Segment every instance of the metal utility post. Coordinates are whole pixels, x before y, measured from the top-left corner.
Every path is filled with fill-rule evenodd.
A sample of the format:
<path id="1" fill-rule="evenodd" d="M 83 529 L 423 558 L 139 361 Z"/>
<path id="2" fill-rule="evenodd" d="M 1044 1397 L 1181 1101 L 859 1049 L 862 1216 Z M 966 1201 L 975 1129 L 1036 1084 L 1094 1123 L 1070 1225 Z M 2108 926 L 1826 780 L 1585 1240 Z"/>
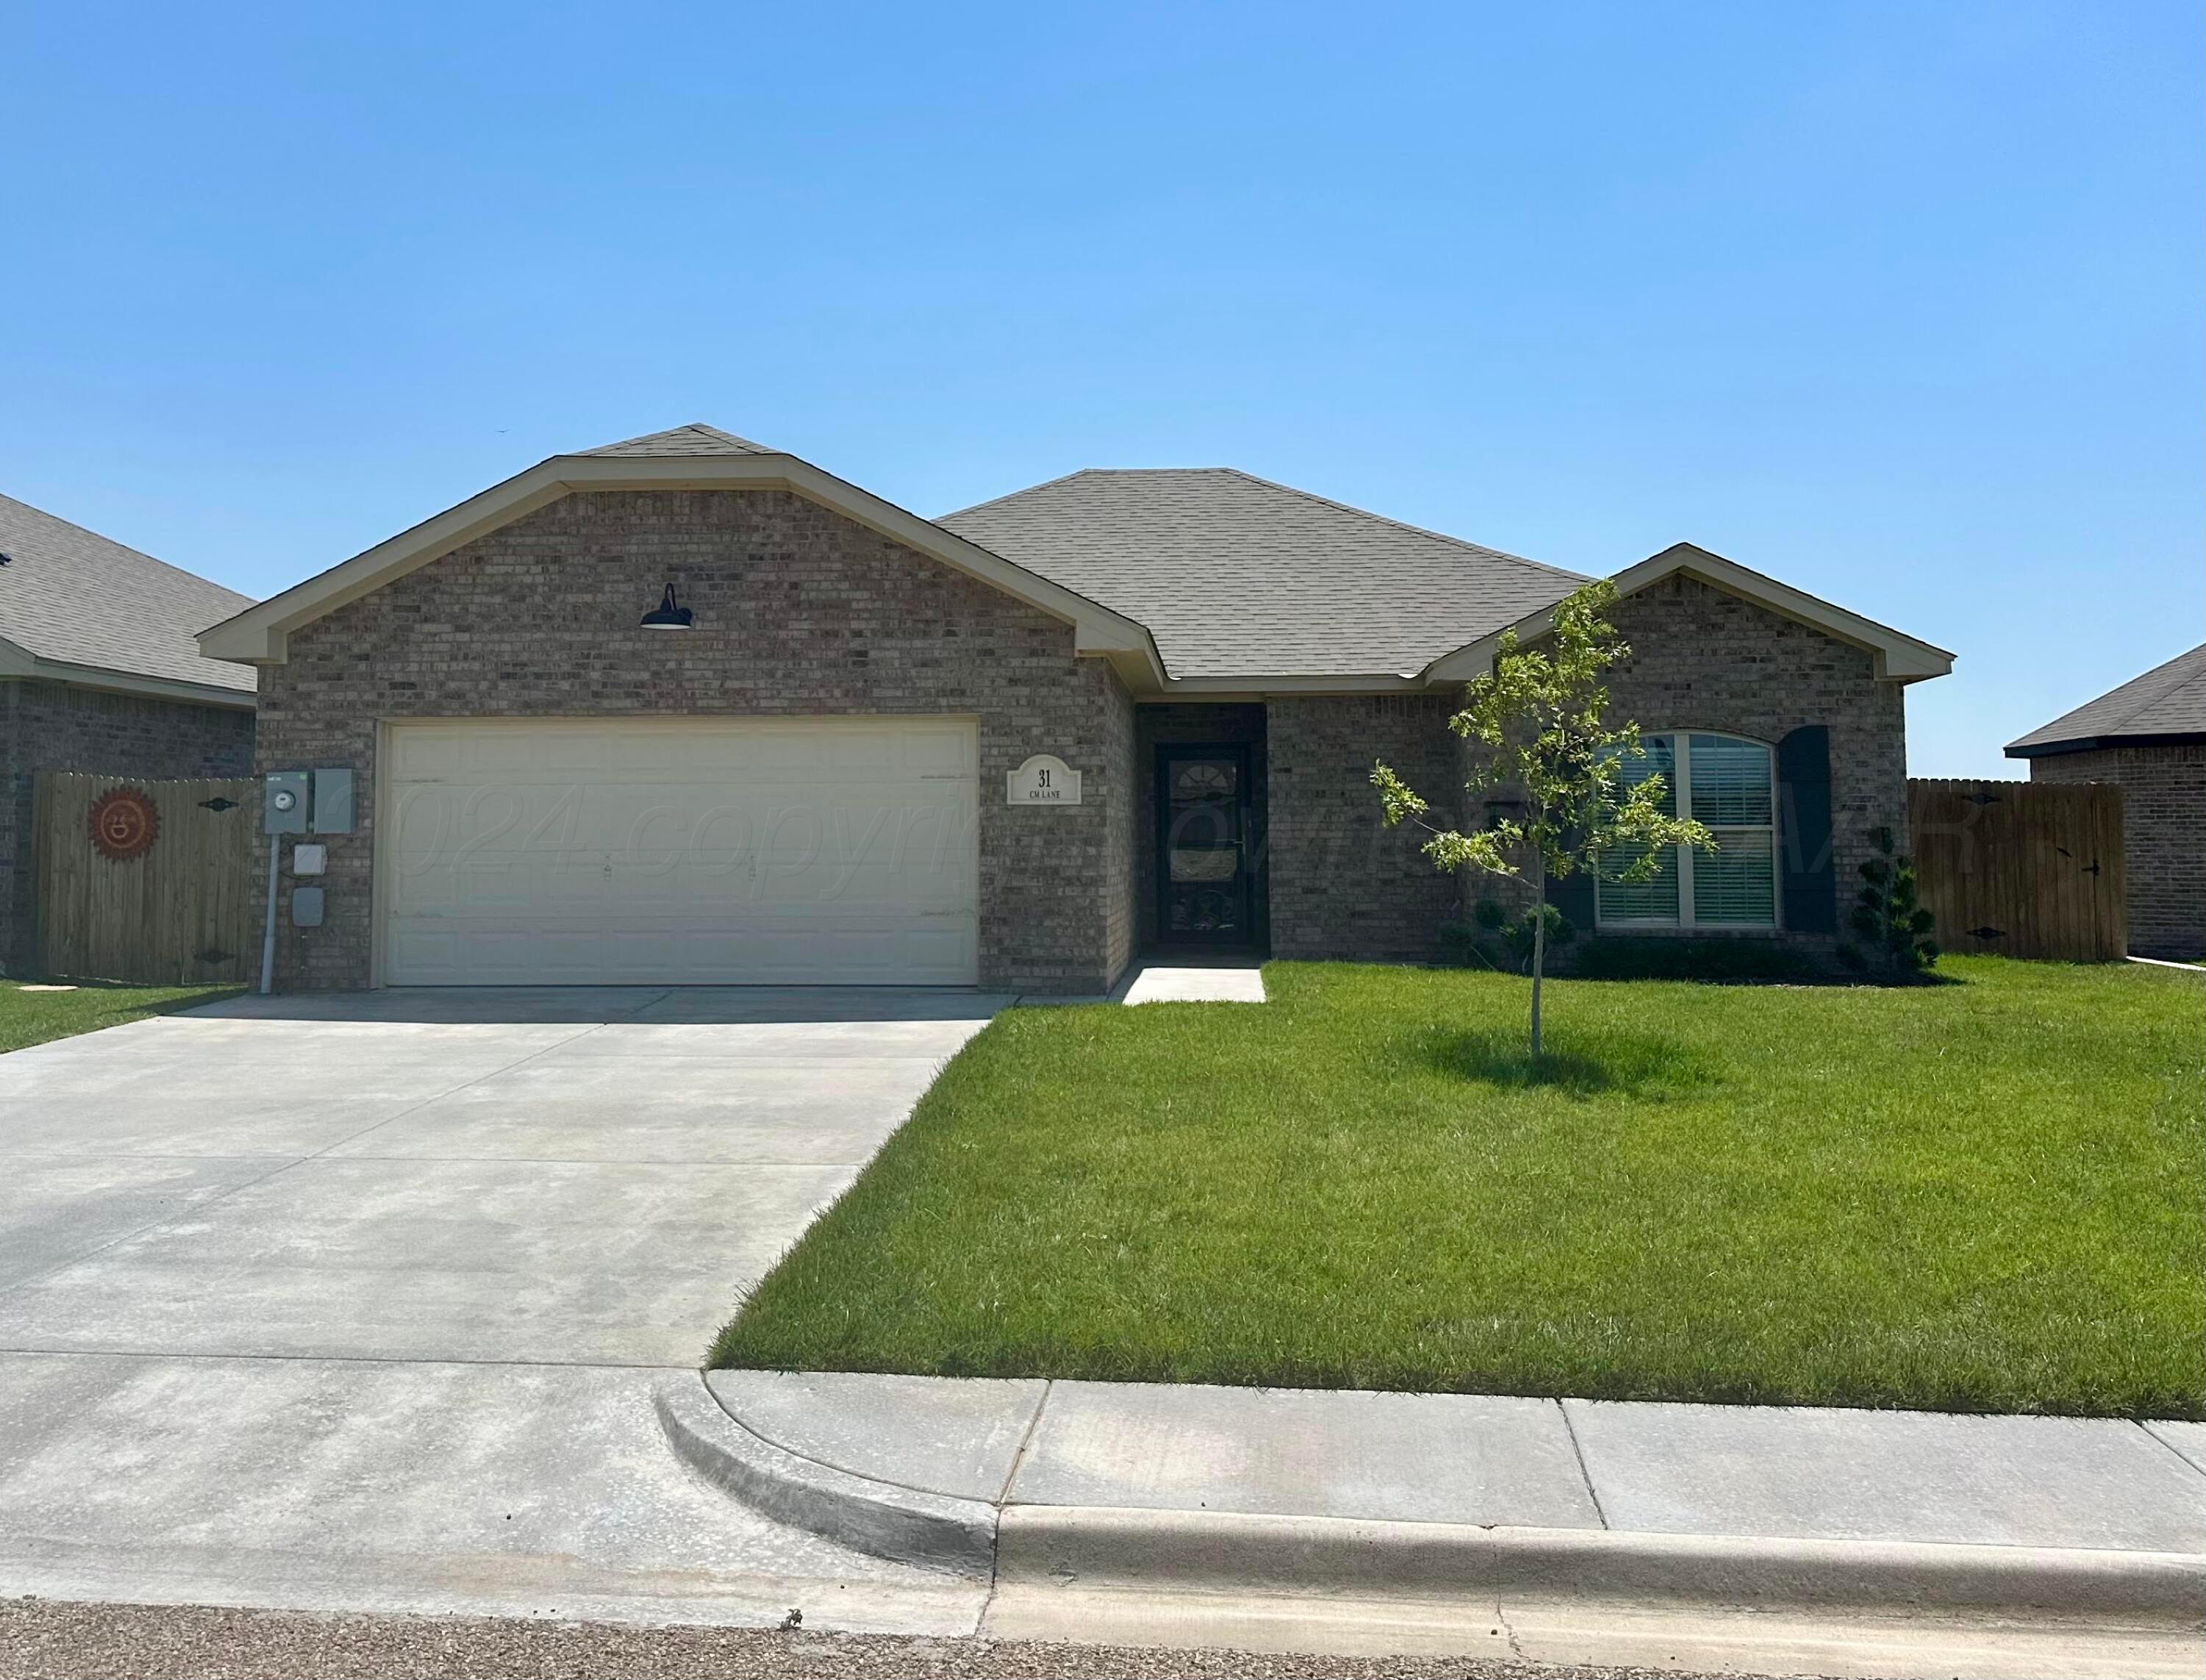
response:
<path id="1" fill-rule="evenodd" d="M 307 832 L 310 779 L 306 771 L 271 771 L 264 777 L 264 831 L 269 838 L 269 860 L 259 992 L 265 995 L 271 991 L 277 923 L 277 901 L 279 890 L 283 835 Z"/>

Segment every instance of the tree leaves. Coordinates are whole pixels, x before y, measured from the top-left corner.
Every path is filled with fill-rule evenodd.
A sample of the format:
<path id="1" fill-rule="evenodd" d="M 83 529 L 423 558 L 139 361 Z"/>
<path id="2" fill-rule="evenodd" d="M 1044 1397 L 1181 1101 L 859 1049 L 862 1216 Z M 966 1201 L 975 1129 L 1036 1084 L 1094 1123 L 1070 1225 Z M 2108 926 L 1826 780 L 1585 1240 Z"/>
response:
<path id="1" fill-rule="evenodd" d="M 1644 754 L 1637 723 L 1607 724 L 1605 674 L 1631 651 L 1605 617 L 1618 598 L 1613 584 L 1601 580 L 1576 591 L 1558 605 L 1540 647 L 1526 648 L 1512 629 L 1499 638 L 1492 670 L 1467 684 L 1464 707 L 1448 720 L 1453 734 L 1487 748 L 1465 779 L 1469 793 L 1506 789 L 1522 817 L 1502 817 L 1482 830 L 1444 829 L 1426 820 L 1431 806 L 1382 761 L 1370 774 L 1388 827 L 1411 821 L 1428 832 L 1422 849 L 1438 868 L 1517 876 L 1535 861 L 1542 876 L 1561 878 L 1580 871 L 1619 882 L 1643 881 L 1660 870 L 1666 849 L 1682 843 L 1712 851 L 1716 843 L 1704 825 L 1664 811 L 1666 782 L 1657 773 L 1626 784 L 1622 773 L 1625 761 Z M 1631 862 L 1603 870 L 1602 858 L 1629 853 Z"/>

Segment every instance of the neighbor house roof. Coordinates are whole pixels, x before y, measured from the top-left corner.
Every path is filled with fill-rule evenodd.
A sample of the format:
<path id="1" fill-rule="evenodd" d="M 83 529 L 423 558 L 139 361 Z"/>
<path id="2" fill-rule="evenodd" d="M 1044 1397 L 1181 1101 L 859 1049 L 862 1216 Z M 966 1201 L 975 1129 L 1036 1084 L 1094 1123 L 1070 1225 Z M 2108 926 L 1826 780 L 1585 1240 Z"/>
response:
<path id="1" fill-rule="evenodd" d="M 1381 676 L 1412 677 L 1437 658 L 1560 599 L 1585 581 L 1583 575 L 1413 527 L 1230 468 L 1085 470 L 937 519 L 937 523 L 1148 626 L 1173 678 Z"/>
<path id="2" fill-rule="evenodd" d="M 0 676 L 40 676 L 89 686 L 232 705 L 252 705 L 257 681 L 254 673 L 200 653 L 195 633 L 252 605 L 244 596 L 15 499 L 0 497 Z"/>
<path id="3" fill-rule="evenodd" d="M 252 663 L 283 663 L 290 632 L 573 491 L 787 488 L 1070 623 L 1077 652 L 1108 658 L 1133 693 L 1404 692 L 1459 682 L 1485 668 L 1503 629 L 1535 634 L 1553 607 L 1585 580 L 1579 574 L 1425 530 L 1228 468 L 1087 470 L 928 521 L 791 455 L 700 423 L 552 458 L 205 632 L 200 645 L 212 658 Z M 1678 545 L 1616 575 L 1626 594 L 1680 569 L 1872 652 L 1879 675 L 1905 682 L 1947 671 L 1951 655 L 1689 545 Z"/>
<path id="4" fill-rule="evenodd" d="M 2010 743 L 2005 749 L 2009 757 L 2027 758 L 2124 745 L 2173 745 L 2206 741 L 2206 645 L 2202 645 L 2142 675 Z"/>

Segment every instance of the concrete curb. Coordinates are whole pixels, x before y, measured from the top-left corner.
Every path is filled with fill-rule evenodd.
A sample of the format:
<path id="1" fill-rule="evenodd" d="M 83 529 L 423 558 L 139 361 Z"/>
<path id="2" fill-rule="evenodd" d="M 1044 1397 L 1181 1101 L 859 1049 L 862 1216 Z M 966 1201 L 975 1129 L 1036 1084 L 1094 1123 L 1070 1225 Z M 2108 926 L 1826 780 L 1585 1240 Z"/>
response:
<path id="1" fill-rule="evenodd" d="M 997 1572 L 999 1582 L 1240 1593 L 1397 1594 L 1422 1597 L 1501 1594 L 1729 1606 L 2033 1612 L 2193 1627 L 2206 1618 L 2206 1559 L 2190 1555 L 1860 1540 L 1818 1540 L 1451 1525 L 1187 1511 L 1011 1505 L 1000 1513 Z"/>
<path id="2" fill-rule="evenodd" d="M 1517 1596 L 1708 1608 L 1999 1612 L 2187 1629 L 2206 1623 L 2206 1558 L 2185 1553 L 1500 1527 L 1189 1510 L 993 1504 L 886 1483 L 794 1453 L 755 1433 L 724 1410 L 697 1373 L 663 1382 L 654 1397 L 660 1424 L 677 1455 L 724 1490 L 764 1514 L 873 1556 L 1028 1588 L 1092 1588 L 1149 1592 L 1309 1594 L 1429 1599 Z"/>
<path id="3" fill-rule="evenodd" d="M 867 1553 L 931 1569 L 987 1578 L 994 1568 L 997 1510 L 992 1504 L 900 1486 L 860 1475 L 796 1455 L 752 1433 L 721 1407 L 696 1373 L 663 1381 L 654 1393 L 654 1408 L 663 1431 L 677 1456 L 722 1489 L 764 1514 Z"/>

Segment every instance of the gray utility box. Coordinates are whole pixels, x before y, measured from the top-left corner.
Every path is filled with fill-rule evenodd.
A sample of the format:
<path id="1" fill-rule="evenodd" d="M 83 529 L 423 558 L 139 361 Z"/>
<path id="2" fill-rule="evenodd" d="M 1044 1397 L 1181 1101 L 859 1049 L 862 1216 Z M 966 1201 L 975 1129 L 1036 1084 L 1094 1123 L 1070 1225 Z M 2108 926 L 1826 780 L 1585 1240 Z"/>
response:
<path id="1" fill-rule="evenodd" d="M 291 896 L 291 919 L 293 926 L 301 928 L 319 927 L 323 925 L 325 909 L 325 890 L 319 886 L 299 886 L 293 889 Z"/>
<path id="2" fill-rule="evenodd" d="M 270 771 L 264 778 L 264 832 L 272 835 L 306 833 L 309 817 L 310 781 L 308 772 L 299 771 Z"/>
<path id="3" fill-rule="evenodd" d="M 347 767 L 319 767 L 313 771 L 312 832 L 322 834 L 350 834 L 355 827 L 354 771 Z"/>

